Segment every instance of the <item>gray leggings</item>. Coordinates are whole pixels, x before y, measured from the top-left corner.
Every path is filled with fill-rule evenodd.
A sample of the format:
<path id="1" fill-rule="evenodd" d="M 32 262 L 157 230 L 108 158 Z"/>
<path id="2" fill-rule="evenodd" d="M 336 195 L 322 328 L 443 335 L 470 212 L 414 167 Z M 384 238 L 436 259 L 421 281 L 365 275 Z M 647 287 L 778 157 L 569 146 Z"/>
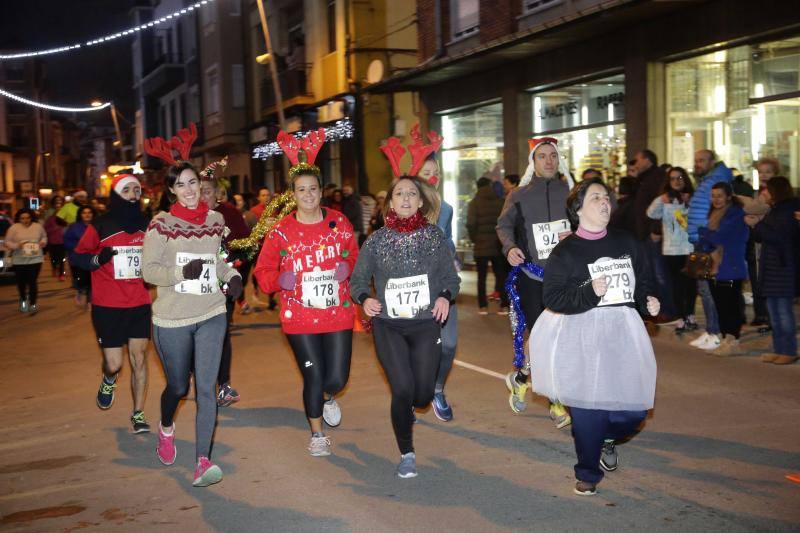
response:
<path id="1" fill-rule="evenodd" d="M 458 320 L 457 307 L 455 304 L 451 304 L 447 321 L 443 325 L 441 331 L 441 338 L 442 342 L 441 351 L 441 358 L 434 392 L 439 393 L 443 392 L 445 382 L 448 377 L 452 367 L 456 353 L 456 348 L 458 333 Z"/>
<path id="2" fill-rule="evenodd" d="M 226 315 L 224 313 L 188 326 L 169 328 L 154 325 L 153 333 L 155 345 L 163 365 L 167 380 L 167 384 L 161 396 L 161 424 L 165 427 L 171 426 L 180 400 L 187 394 L 193 356 L 195 378 L 197 411 L 196 418 L 196 456 L 210 457 L 211 442 L 216 422 L 217 409 L 215 385 L 220 364 L 222 345 L 227 325 Z"/>

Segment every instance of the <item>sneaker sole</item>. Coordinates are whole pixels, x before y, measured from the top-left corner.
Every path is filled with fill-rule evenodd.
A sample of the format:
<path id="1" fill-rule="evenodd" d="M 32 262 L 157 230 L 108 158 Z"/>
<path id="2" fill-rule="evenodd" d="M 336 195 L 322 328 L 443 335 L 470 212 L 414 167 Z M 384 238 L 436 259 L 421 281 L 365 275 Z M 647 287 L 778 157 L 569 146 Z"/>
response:
<path id="1" fill-rule="evenodd" d="M 149 427 L 145 428 L 138 428 L 140 429 L 133 428 L 132 431 L 133 434 L 149 433 L 151 431 Z"/>
<path id="2" fill-rule="evenodd" d="M 511 409 L 513 412 L 518 414 L 525 410 L 527 403 L 523 404 L 523 407 L 519 408 L 517 406 L 516 402 L 514 401 L 516 397 L 512 392 L 509 396 L 509 405 Z"/>
<path id="3" fill-rule="evenodd" d="M 165 462 L 165 461 L 160 455 L 158 452 L 158 449 L 156 450 L 158 459 L 163 465 L 167 466 L 171 466 L 175 462 L 177 455 L 177 447 L 175 450 L 175 454 L 170 462 Z"/>
<path id="4" fill-rule="evenodd" d="M 327 451 L 317 452 L 310 452 L 310 456 L 315 457 L 324 457 L 332 455 L 330 450 Z"/>
<path id="5" fill-rule="evenodd" d="M 448 422 L 452 420 L 453 419 L 452 412 L 449 417 L 440 413 L 439 409 L 434 405 L 433 406 L 433 410 L 436 417 L 438 419 L 443 422 Z"/>
<path id="6" fill-rule="evenodd" d="M 618 464 L 612 468 L 613 467 L 609 467 L 601 458 L 600 463 L 599 463 L 602 469 L 608 472 L 612 472 L 618 469 Z"/>
<path id="7" fill-rule="evenodd" d="M 583 496 L 593 496 L 597 494 L 597 493 L 596 489 L 591 491 L 580 491 L 576 488 L 574 488 L 573 491 L 576 495 Z"/>
<path id="8" fill-rule="evenodd" d="M 334 424 L 335 423 L 330 422 L 323 414 L 323 420 L 327 426 L 332 427 L 338 427 L 341 423 L 341 417 L 338 422 Z"/>
<path id="9" fill-rule="evenodd" d="M 413 478 L 418 476 L 418 474 L 417 472 L 413 472 L 405 474 L 397 473 L 397 475 L 399 478 L 406 479 Z"/>
<path id="10" fill-rule="evenodd" d="M 98 407 L 102 410 L 107 410 L 111 408 L 114 402 L 114 397 L 112 394 L 112 398 L 111 401 L 107 406 L 103 406 L 97 398 L 96 399 L 96 403 Z"/>
<path id="11" fill-rule="evenodd" d="M 195 487 L 206 487 L 219 482 L 222 480 L 223 476 L 221 469 L 216 465 L 212 465 L 200 477 L 195 479 L 192 484 Z"/>

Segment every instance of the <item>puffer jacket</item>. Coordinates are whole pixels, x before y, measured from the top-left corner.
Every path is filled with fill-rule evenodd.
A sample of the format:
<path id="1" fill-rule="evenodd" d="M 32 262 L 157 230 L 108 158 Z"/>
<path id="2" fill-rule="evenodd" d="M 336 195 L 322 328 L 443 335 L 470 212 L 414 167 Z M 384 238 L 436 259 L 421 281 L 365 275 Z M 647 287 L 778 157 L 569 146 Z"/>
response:
<path id="1" fill-rule="evenodd" d="M 504 201 L 496 195 L 490 186 L 480 187 L 468 206 L 467 227 L 470 239 L 474 244 L 474 257 L 495 257 L 502 254 L 501 247 L 495 228 L 497 224 L 497 220 L 503 208 Z"/>
<path id="2" fill-rule="evenodd" d="M 689 241 L 693 243 L 697 243 L 699 238 L 698 229 L 708 225 L 708 216 L 711 206 L 711 188 L 717 183 L 723 181 L 729 183 L 732 181 L 733 177 L 731 170 L 722 162 L 718 162 L 709 173 L 704 176 L 702 180 L 698 185 L 689 202 L 688 225 L 687 231 L 689 235 Z"/>

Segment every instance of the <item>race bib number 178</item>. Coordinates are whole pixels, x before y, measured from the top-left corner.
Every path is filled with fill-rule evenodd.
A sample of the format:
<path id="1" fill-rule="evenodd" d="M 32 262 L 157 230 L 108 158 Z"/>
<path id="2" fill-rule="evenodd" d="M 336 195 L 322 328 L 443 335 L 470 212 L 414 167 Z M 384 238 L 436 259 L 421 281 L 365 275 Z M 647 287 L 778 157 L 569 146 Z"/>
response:
<path id="1" fill-rule="evenodd" d="M 334 279 L 335 270 L 318 270 L 310 272 L 303 272 L 302 277 L 302 301 L 304 306 L 319 309 L 325 309 L 331 307 L 339 306 L 339 282 Z"/>
<path id="2" fill-rule="evenodd" d="M 635 283 L 635 277 L 630 257 L 623 259 L 601 259 L 588 266 L 592 280 L 605 276 L 607 283 L 607 291 L 597 306 L 602 306 L 634 302 Z"/>

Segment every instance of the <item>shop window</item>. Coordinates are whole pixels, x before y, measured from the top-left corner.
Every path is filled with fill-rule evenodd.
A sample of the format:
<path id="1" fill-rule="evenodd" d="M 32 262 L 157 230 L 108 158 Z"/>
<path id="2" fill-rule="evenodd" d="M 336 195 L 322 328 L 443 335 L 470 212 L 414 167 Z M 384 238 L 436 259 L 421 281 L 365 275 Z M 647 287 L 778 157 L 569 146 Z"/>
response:
<path id="1" fill-rule="evenodd" d="M 522 8 L 524 14 L 528 14 L 538 12 L 560 4 L 563 4 L 564 0 L 522 0 Z"/>
<path id="2" fill-rule="evenodd" d="M 328 32 L 327 36 L 328 48 L 328 52 L 331 53 L 337 49 L 336 36 L 336 4 L 335 0 L 326 0 L 327 4 L 326 13 L 327 11 L 327 28 Z"/>
<path id="3" fill-rule="evenodd" d="M 498 182 L 502 181 L 503 140 L 502 104 L 496 103 L 479 107 L 466 111 L 443 115 L 441 123 L 441 133 L 444 138 L 440 166 L 443 199 L 454 207 L 453 228 L 453 238 L 459 248 L 469 246 L 466 229 L 467 205 L 476 193 L 476 180 L 485 175 Z"/>
<path id="4" fill-rule="evenodd" d="M 800 183 L 800 85 L 800 37 L 733 48 L 672 63 L 667 66 L 669 113 L 668 162 L 692 169 L 694 151 L 705 148 L 714 150 L 726 164 L 739 170 L 754 186 L 758 186 L 758 177 L 753 164 L 762 157 L 777 158 L 781 165 L 781 171 L 797 188 Z"/>
<path id="5" fill-rule="evenodd" d="M 577 84 L 533 93 L 532 98 L 533 119 L 532 136 L 537 137 L 549 136 L 558 139 L 561 155 L 565 158 L 571 174 L 577 178 L 588 168 L 599 170 L 607 179 L 614 180 L 625 173 L 625 94 L 624 75 L 620 74 Z"/>
<path id="6" fill-rule="evenodd" d="M 450 4 L 451 8 L 451 22 L 452 36 L 453 40 L 462 38 L 477 32 L 479 24 L 479 0 L 451 0 Z"/>

